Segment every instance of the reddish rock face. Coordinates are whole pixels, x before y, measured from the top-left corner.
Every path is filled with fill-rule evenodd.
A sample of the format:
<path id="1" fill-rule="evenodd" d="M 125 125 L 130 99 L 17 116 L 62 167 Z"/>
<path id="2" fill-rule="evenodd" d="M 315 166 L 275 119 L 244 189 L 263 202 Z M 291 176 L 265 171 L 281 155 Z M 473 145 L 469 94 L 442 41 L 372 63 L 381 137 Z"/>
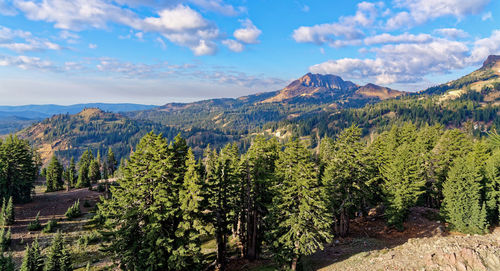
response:
<path id="1" fill-rule="evenodd" d="M 491 55 L 484 61 L 483 66 L 483 68 L 490 68 L 492 67 L 499 62 L 500 62 L 500 55 Z"/>

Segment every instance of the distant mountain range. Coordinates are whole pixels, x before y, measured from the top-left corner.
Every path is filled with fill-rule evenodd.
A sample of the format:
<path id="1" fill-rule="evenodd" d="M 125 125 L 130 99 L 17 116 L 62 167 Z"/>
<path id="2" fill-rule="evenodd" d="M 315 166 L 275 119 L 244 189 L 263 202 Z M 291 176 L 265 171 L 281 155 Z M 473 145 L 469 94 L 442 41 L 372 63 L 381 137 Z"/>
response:
<path id="1" fill-rule="evenodd" d="M 148 105 L 124 103 L 117 104 L 99 103 L 85 103 L 87 104 L 63 105 L 56 105 L 52 104 L 46 105 L 33 105 L 11 106 L 0 106 L 0 135 L 15 132 L 33 123 L 58 114 L 75 114 L 87 108 L 99 108 L 102 110 L 115 113 L 122 112 L 126 112 L 151 109 L 156 106 Z"/>
<path id="2" fill-rule="evenodd" d="M 127 155 L 132 147 L 144 133 L 153 130 L 164 133 L 170 140 L 176 133 L 181 132 L 191 146 L 196 147 L 194 152 L 200 155 L 208 144 L 215 147 L 220 147 L 229 142 L 239 142 L 241 149 L 248 147 L 252 137 L 258 134 L 271 134 L 284 138 L 294 135 L 309 137 L 314 140 L 323 136 L 333 136 L 345 127 L 355 124 L 363 128 L 364 133 L 383 131 L 395 123 L 410 121 L 420 124 L 426 123 L 433 124 L 438 123 L 448 127 L 461 127 L 466 122 L 472 122 L 479 132 L 493 125 L 500 127 L 500 56 L 490 56 L 480 69 L 458 79 L 417 93 L 408 93 L 372 84 L 361 86 L 334 75 L 307 74 L 291 83 L 281 90 L 250 95 L 238 98 L 211 99 L 192 103 L 171 103 L 157 107 L 151 107 L 140 110 L 143 105 L 128 105 L 100 106 L 96 104 L 78 105 L 82 108 L 98 107 L 107 111 L 125 111 L 117 114 L 94 109 L 88 109 L 79 114 L 54 116 L 39 123 L 34 124 L 20 132 L 20 136 L 29 140 L 44 152 L 43 159 L 49 159 L 54 152 L 67 160 L 71 156 L 77 156 L 86 148 L 105 150 L 109 145 L 116 149 L 120 156 Z M 10 117 L 14 121 L 27 121 L 18 116 Z M 26 106 L 25 112 L 37 110 Z"/>

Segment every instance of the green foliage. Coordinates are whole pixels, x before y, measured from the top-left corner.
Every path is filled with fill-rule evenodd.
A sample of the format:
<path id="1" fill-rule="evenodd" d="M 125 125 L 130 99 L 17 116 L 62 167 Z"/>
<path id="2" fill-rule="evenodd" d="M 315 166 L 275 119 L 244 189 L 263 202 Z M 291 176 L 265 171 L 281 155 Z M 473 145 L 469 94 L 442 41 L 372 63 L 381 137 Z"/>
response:
<path id="1" fill-rule="evenodd" d="M 481 199 L 481 168 L 476 166 L 473 153 L 464 158 L 458 158 L 449 172 L 448 178 L 443 185 L 443 192 L 444 198 L 443 200 L 442 211 L 453 229 L 465 233 L 485 233 L 488 226 L 487 220 L 486 205 Z"/>
<path id="2" fill-rule="evenodd" d="M 107 161 L 106 163 L 107 167 L 107 171 L 108 175 L 113 176 L 113 175 L 117 168 L 117 161 L 114 153 L 111 147 L 109 147 L 107 157 Z"/>
<path id="3" fill-rule="evenodd" d="M 55 155 L 53 155 L 51 160 L 47 168 L 46 173 L 46 184 L 47 188 L 46 191 L 49 192 L 55 191 L 63 189 L 64 183 L 63 176 L 64 172 L 64 168 Z"/>
<path id="4" fill-rule="evenodd" d="M 30 222 L 27 227 L 28 231 L 37 231 L 42 229 L 42 226 L 39 220 L 39 218 L 40 212 L 38 212 L 35 218 L 35 220 Z"/>
<path id="5" fill-rule="evenodd" d="M 58 225 L 57 220 L 53 219 L 52 219 L 48 221 L 46 225 L 43 229 L 42 232 L 46 233 L 50 233 L 54 232 L 56 228 Z"/>
<path id="6" fill-rule="evenodd" d="M 488 159 L 486 164 L 485 171 L 486 182 L 485 189 L 486 206 L 488 211 L 488 217 L 490 221 L 494 223 L 499 221 L 500 213 L 500 149 L 496 149 Z"/>
<path id="7" fill-rule="evenodd" d="M 347 236 L 349 229 L 349 221 L 355 211 L 362 211 L 373 196 L 376 191 L 371 185 L 376 173 L 375 169 L 368 159 L 364 144 L 360 141 L 361 131 L 358 127 L 352 126 L 341 133 L 335 142 L 327 140 L 322 141 L 323 146 L 322 151 L 329 150 L 327 155 L 323 153 L 322 162 L 326 164 L 326 168 L 322 178 L 322 182 L 325 187 L 328 198 L 328 208 L 333 216 L 334 220 L 335 233 L 343 237 Z"/>
<path id="8" fill-rule="evenodd" d="M 422 173 L 423 165 L 422 158 L 418 151 L 417 147 L 409 143 L 404 143 L 396 148 L 393 159 L 390 160 L 389 163 L 381 168 L 381 173 L 384 179 L 382 186 L 387 204 L 387 209 L 386 214 L 389 225 L 393 225 L 400 229 L 402 228 L 402 224 L 406 217 L 409 208 L 415 206 L 418 200 L 420 195 L 424 193 L 425 180 Z"/>
<path id="9" fill-rule="evenodd" d="M 101 235 L 96 231 L 92 231 L 88 233 L 79 237 L 77 240 L 78 245 L 81 246 L 86 247 L 89 245 L 95 244 L 99 242 L 101 239 Z"/>
<path id="10" fill-rule="evenodd" d="M 330 240 L 331 215 L 328 211 L 323 189 L 318 182 L 317 170 L 309 152 L 298 140 L 292 140 L 286 146 L 276 163 L 276 183 L 273 188 L 276 194 L 273 201 L 270 220 L 274 222 L 273 228 L 270 232 L 269 241 L 272 250 L 279 261 L 290 264 L 294 270 L 301 255 L 309 255 L 322 248 L 324 242 Z"/>
<path id="11" fill-rule="evenodd" d="M 91 179 L 90 181 L 89 176 L 90 171 L 89 169 L 91 164 L 94 159 L 93 155 L 91 151 L 87 149 L 82 155 L 78 163 L 78 177 L 76 185 L 77 188 L 90 187 L 91 185 Z"/>
<path id="12" fill-rule="evenodd" d="M 64 173 L 64 178 L 66 182 L 66 185 L 68 190 L 76 185 L 77 177 L 76 165 L 75 162 L 74 157 L 71 157 L 70 163 L 69 166 Z"/>
<path id="13" fill-rule="evenodd" d="M 88 178 L 91 183 L 95 183 L 99 180 L 101 179 L 100 164 L 98 159 L 93 159 L 95 160 L 92 160 L 89 166 L 88 173 Z"/>
<path id="14" fill-rule="evenodd" d="M 21 267 L 21 271 L 43 271 L 44 263 L 44 259 L 41 253 L 41 250 L 39 246 L 38 241 L 36 238 L 31 245 L 32 246 L 27 245 L 26 248 L 25 253 Z"/>
<path id="15" fill-rule="evenodd" d="M 0 252 L 0 271 L 14 271 L 15 269 L 15 264 L 12 258 L 12 255 L 7 255 L 6 257 L 4 252 Z"/>
<path id="16" fill-rule="evenodd" d="M 74 204 L 69 207 L 66 212 L 65 215 L 67 218 L 72 219 L 80 217 L 82 213 L 81 212 L 80 207 L 80 203 L 78 199 Z"/>
<path id="17" fill-rule="evenodd" d="M 0 252 L 7 251 L 7 250 L 11 243 L 12 238 L 11 237 L 11 230 L 10 228 L 2 227 L 0 230 Z"/>
<path id="18" fill-rule="evenodd" d="M 8 225 L 12 225 L 15 221 L 15 215 L 13 202 L 13 198 L 9 196 L 9 199 L 6 205 L 6 200 L 4 197 L 0 216 L 0 224 L 3 226 Z"/>
<path id="19" fill-rule="evenodd" d="M 193 256 L 198 253 L 199 249 L 192 240 L 195 231 L 194 224 L 186 224 L 193 221 L 184 221 L 183 216 L 192 217 L 196 212 L 196 197 L 183 196 L 183 202 L 180 201 L 180 191 L 184 190 L 183 185 L 184 180 L 180 183 L 174 167 L 174 161 L 173 157 L 181 155 L 175 147 L 169 147 L 165 139 L 151 132 L 141 139 L 122 172 L 123 176 L 116 181 L 118 185 L 111 187 L 112 198 L 99 204 L 99 213 L 106 218 L 106 224 L 110 230 L 107 234 L 113 237 L 108 249 L 115 253 L 124 268 L 139 270 L 185 270 L 200 263 Z M 186 209 L 180 207 L 187 202 Z M 186 183 L 195 186 L 190 180 Z"/>
<path id="20" fill-rule="evenodd" d="M 64 239 L 61 232 L 57 232 L 53 238 L 50 247 L 48 248 L 47 257 L 45 263 L 44 271 L 67 271 L 72 270 L 72 265 L 70 256 L 69 251 L 65 248 Z"/>
<path id="21" fill-rule="evenodd" d="M 35 180 L 38 175 L 39 169 L 35 153 L 31 148 L 28 142 L 20 139 L 16 136 L 10 135 L 2 142 L 0 139 L 0 197 L 5 198 L 13 197 L 13 202 L 26 202 L 31 200 L 31 194 Z"/>

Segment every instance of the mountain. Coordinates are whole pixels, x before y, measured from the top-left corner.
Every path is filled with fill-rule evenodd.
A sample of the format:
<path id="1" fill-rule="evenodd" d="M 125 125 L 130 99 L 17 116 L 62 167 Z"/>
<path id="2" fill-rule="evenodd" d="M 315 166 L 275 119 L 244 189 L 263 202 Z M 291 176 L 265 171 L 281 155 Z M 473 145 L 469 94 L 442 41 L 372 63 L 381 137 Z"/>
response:
<path id="1" fill-rule="evenodd" d="M 280 91 L 274 96 L 262 101 L 263 103 L 276 102 L 290 101 L 294 99 L 301 98 L 328 100 L 350 93 L 357 89 L 357 85 L 349 81 L 345 81 L 338 76 L 332 75 L 325 75 L 309 73 L 296 80 Z"/>
<path id="2" fill-rule="evenodd" d="M 140 138 L 148 132 L 152 130 L 163 133 L 167 137 L 174 137 L 179 131 L 175 129 L 146 121 L 137 121 L 131 120 L 118 113 L 105 112 L 97 108 L 87 108 L 77 114 L 72 115 L 68 114 L 62 114 L 56 115 L 43 121 L 32 125 L 18 133 L 21 138 L 28 139 L 39 152 L 44 163 L 48 162 L 52 155 L 56 153 L 66 164 L 72 156 L 76 159 L 88 148 L 94 151 L 95 155 L 98 149 L 103 154 L 107 152 L 108 147 L 112 147 L 114 152 L 119 158 L 128 155 L 133 147 L 137 144 Z"/>
<path id="3" fill-rule="evenodd" d="M 369 83 L 369 84 L 366 85 L 358 88 L 355 93 L 358 95 L 362 97 L 375 97 L 379 99 L 380 100 L 384 100 L 398 97 L 399 96 L 404 95 L 404 92 L 399 91 Z"/>
<path id="4" fill-rule="evenodd" d="M 0 106 L 0 135 L 15 132 L 30 125 L 31 124 L 52 116 L 58 114 L 75 114 L 87 108 L 99 108 L 105 111 L 113 112 L 117 113 L 151 109 L 156 106 L 125 103 L 117 104 L 95 103 L 88 103 L 86 104 L 78 104 L 65 106 L 59 105 L 33 105 L 11 106 Z"/>

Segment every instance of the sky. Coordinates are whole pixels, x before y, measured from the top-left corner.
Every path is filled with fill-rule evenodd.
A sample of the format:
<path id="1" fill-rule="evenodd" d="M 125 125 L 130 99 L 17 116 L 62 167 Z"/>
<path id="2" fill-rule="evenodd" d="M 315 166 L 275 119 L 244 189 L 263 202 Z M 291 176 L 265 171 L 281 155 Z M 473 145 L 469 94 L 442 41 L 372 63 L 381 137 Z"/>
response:
<path id="1" fill-rule="evenodd" d="M 172 102 L 187 102 L 210 98 L 233 97 L 280 89 L 308 72 L 337 75 L 361 85 L 369 82 L 401 90 L 415 91 L 457 78 L 479 68 L 489 54 L 500 54 L 500 0 L 396 0 L 374 1 L 288 0 L 67 0 L 0 0 L 0 105 L 47 104 L 70 104 L 92 102 L 123 102 L 160 105 Z"/>

